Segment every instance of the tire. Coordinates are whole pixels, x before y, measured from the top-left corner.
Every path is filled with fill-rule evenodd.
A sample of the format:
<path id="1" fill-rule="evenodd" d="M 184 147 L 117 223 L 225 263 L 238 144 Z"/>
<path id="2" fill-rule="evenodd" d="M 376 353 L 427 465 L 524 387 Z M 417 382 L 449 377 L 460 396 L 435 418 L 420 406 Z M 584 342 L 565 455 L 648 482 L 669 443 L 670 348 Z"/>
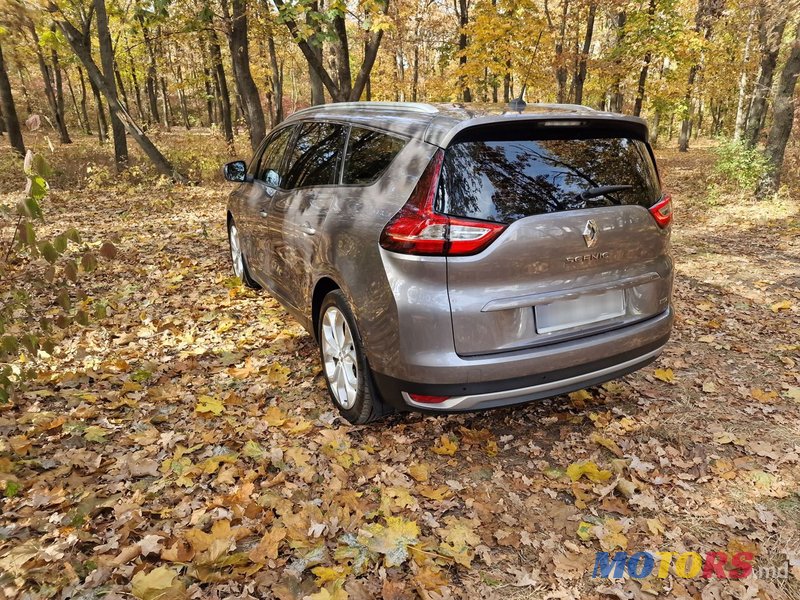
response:
<path id="1" fill-rule="evenodd" d="M 374 385 L 354 316 L 341 290 L 334 290 L 327 294 L 323 300 L 319 311 L 318 332 L 321 365 L 329 393 L 334 404 L 345 419 L 352 424 L 364 424 L 379 419 L 388 413 L 379 397 Z"/>
<path id="2" fill-rule="evenodd" d="M 232 263 L 233 272 L 242 282 L 244 286 L 253 289 L 260 289 L 261 286 L 253 280 L 248 269 L 245 255 L 242 247 L 238 229 L 232 218 L 228 221 L 228 232 L 230 252 Z"/>

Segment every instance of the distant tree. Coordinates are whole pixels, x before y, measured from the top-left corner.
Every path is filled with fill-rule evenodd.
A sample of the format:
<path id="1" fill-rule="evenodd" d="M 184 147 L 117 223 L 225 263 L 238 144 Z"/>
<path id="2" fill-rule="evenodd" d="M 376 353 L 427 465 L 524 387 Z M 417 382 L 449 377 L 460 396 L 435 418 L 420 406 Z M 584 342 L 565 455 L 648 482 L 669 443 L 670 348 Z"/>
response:
<path id="1" fill-rule="evenodd" d="M 26 152 L 16 110 L 6 66 L 2 50 L 2 46 L 0 44 L 0 112 L 12 147 L 20 156 L 24 157 Z"/>
<path id="2" fill-rule="evenodd" d="M 781 74 L 774 98 L 773 122 L 768 134 L 765 153 L 770 168 L 759 184 L 758 195 L 775 192 L 779 187 L 786 146 L 793 127 L 794 114 L 796 109 L 795 94 L 797 81 L 800 74 L 800 24 L 798 24 L 792 47 Z"/>
<path id="3" fill-rule="evenodd" d="M 350 45 L 346 22 L 346 11 L 344 5 L 336 5 L 328 11 L 316 13 L 315 18 L 320 27 L 324 27 L 325 32 L 317 31 L 308 32 L 308 26 L 301 27 L 301 12 L 308 16 L 310 8 L 309 4 L 288 4 L 283 0 L 273 0 L 282 20 L 297 43 L 309 66 L 321 80 L 334 102 L 353 101 L 361 98 L 374 65 L 384 33 L 383 21 L 389 8 L 389 0 L 375 0 L 376 10 L 367 14 L 363 27 L 368 30 L 363 59 L 354 80 L 352 75 Z M 331 39 L 334 68 L 332 72 L 328 71 L 320 53 L 315 48 L 315 36 L 323 37 L 323 34 Z"/>

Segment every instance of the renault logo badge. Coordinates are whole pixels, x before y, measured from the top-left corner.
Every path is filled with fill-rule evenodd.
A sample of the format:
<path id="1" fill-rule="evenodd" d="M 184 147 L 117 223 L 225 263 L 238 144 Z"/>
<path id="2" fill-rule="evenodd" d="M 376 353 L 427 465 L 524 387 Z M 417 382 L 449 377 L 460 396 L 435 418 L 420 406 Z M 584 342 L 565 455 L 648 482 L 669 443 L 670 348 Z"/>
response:
<path id="1" fill-rule="evenodd" d="M 598 230 L 596 222 L 592 219 L 587 221 L 587 222 L 583 232 L 583 237 L 587 246 L 588 247 L 592 247 L 597 243 Z"/>

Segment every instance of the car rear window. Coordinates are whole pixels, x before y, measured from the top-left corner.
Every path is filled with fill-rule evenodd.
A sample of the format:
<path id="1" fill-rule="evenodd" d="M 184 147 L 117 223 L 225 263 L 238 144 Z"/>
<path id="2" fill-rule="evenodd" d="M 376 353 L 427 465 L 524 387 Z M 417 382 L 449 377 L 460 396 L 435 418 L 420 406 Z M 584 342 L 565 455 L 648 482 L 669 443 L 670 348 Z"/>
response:
<path id="1" fill-rule="evenodd" d="M 377 180 L 404 146 L 406 141 L 402 139 L 359 127 L 351 127 L 343 175 L 343 184 L 368 184 Z"/>
<path id="2" fill-rule="evenodd" d="M 660 197 L 660 187 L 655 167 L 646 144 L 633 138 L 608 138 L 588 139 L 492 140 L 458 142 L 446 149 L 437 204 L 438 211 L 448 214 L 504 223 L 534 215 L 586 208 L 620 205 L 652 206 Z M 601 192 L 605 186 L 620 186 L 620 188 Z"/>

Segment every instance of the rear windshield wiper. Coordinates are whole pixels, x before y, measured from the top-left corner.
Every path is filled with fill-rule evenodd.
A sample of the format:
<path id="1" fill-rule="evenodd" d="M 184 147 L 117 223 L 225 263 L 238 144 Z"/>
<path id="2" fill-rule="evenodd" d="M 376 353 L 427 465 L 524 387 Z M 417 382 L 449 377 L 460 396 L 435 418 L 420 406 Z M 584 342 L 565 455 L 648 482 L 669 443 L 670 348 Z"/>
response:
<path id="1" fill-rule="evenodd" d="M 612 193 L 628 190 L 634 187 L 631 185 L 609 185 L 607 186 L 600 186 L 587 189 L 579 194 L 579 197 L 582 201 Z"/>

